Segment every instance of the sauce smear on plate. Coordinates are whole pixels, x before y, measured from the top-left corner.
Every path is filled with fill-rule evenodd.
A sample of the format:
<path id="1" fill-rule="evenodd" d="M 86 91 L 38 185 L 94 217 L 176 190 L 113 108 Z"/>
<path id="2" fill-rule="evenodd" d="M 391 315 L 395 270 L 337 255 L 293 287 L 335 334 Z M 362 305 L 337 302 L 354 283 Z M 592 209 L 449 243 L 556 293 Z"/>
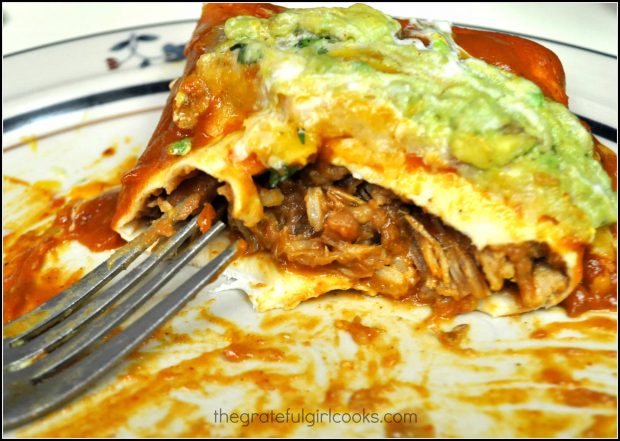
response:
<path id="1" fill-rule="evenodd" d="M 82 276 L 83 270 L 78 270 L 67 276 L 62 268 L 44 268 L 47 259 L 57 247 L 67 241 L 76 240 L 90 250 L 96 252 L 117 248 L 126 242 L 110 228 L 111 219 L 114 213 L 118 195 L 118 191 L 108 191 L 95 198 L 85 201 L 72 201 L 65 204 L 58 212 L 51 226 L 42 231 L 29 231 L 19 236 L 14 232 L 3 238 L 4 250 L 3 300 L 4 304 L 3 321 L 7 323 L 28 312 L 51 298 L 77 281 Z"/>

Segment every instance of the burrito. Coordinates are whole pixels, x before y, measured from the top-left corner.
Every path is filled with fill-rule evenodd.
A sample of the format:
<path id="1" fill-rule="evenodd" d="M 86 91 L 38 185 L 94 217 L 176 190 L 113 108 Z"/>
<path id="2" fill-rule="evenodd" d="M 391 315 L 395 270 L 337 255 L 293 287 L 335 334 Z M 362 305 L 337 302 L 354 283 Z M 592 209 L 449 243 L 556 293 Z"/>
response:
<path id="1" fill-rule="evenodd" d="M 234 266 L 261 281 L 248 293 L 256 309 L 290 308 L 307 299 L 337 290 L 350 290 L 437 305 L 456 305 L 463 310 L 481 310 L 497 316 L 556 306 L 576 288 L 582 279 L 584 251 L 616 221 L 617 199 L 609 177 L 595 156 L 592 134 L 567 107 L 562 67 L 556 55 L 538 44 L 517 37 L 452 27 L 444 22 L 395 19 L 361 3 L 347 8 L 286 9 L 266 4 L 208 4 L 186 49 L 187 63 L 183 75 L 171 84 L 171 93 L 159 123 L 136 167 L 125 175 L 112 228 L 130 240 L 154 219 L 169 213 L 182 198 L 186 213 L 198 213 L 208 225 L 216 198 L 227 201 L 229 228 L 248 243 L 247 253 L 237 259 Z"/>

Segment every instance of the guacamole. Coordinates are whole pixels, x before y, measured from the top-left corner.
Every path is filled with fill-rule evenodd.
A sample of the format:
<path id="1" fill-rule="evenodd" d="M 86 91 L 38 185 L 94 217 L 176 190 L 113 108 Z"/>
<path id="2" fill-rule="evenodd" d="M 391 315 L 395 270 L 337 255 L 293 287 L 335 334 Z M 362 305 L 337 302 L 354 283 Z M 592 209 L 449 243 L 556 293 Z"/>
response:
<path id="1" fill-rule="evenodd" d="M 616 221 L 617 197 L 612 190 L 609 178 L 594 157 L 591 135 L 565 106 L 545 98 L 538 86 L 528 80 L 469 56 L 452 41 L 449 27 L 422 22 L 418 23 L 423 39 L 399 39 L 400 23 L 370 7 L 358 4 L 348 8 L 291 9 L 267 19 L 243 16 L 228 19 L 224 27 L 226 38 L 214 53 L 204 55 L 207 59 L 233 53 L 238 63 L 258 66 L 269 100 L 278 97 L 303 98 L 304 105 L 312 107 L 317 119 L 330 119 L 330 100 L 339 95 L 346 94 L 356 100 L 392 110 L 398 121 L 399 147 L 411 154 L 443 164 L 494 195 L 523 208 L 533 219 L 548 216 L 570 225 L 584 238 L 591 237 L 595 228 Z M 318 124 L 308 120 L 304 129 L 309 135 Z"/>

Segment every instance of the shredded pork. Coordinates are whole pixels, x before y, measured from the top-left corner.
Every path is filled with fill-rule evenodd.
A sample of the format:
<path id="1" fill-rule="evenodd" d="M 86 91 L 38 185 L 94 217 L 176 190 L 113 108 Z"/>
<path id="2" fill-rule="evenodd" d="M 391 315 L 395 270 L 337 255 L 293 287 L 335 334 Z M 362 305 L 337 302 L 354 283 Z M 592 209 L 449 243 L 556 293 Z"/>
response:
<path id="1" fill-rule="evenodd" d="M 401 298 L 414 294 L 421 299 L 442 296 L 458 300 L 466 298 L 479 299 L 503 288 L 518 289 L 523 306 L 536 305 L 541 299 L 565 289 L 568 282 L 561 265 L 546 247 L 533 243 L 476 249 L 466 236 L 443 224 L 441 220 L 402 200 L 391 191 L 352 177 L 347 169 L 320 162 L 307 167 L 273 189 L 259 188 L 266 215 L 259 224 L 249 229 L 233 219 L 228 220 L 246 238 L 252 250 L 267 250 L 282 264 L 304 268 L 319 268 L 323 271 L 340 273 L 385 295 Z"/>

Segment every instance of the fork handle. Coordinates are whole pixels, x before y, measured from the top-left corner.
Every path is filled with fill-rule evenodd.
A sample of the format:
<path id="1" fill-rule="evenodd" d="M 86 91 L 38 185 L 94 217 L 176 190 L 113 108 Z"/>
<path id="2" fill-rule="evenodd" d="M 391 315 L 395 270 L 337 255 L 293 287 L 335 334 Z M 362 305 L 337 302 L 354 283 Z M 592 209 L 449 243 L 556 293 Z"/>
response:
<path id="1" fill-rule="evenodd" d="M 123 331 L 114 337 L 83 359 L 54 376 L 37 384 L 27 383 L 11 384 L 3 394 L 4 414 L 3 429 L 8 430 L 14 428 L 28 421 L 48 413 L 57 407 L 69 401 L 85 390 L 91 383 L 103 375 L 113 366 L 133 350 L 193 298 L 237 253 L 237 242 L 222 252 L 206 266 L 197 272 L 172 293 L 166 297 Z"/>

